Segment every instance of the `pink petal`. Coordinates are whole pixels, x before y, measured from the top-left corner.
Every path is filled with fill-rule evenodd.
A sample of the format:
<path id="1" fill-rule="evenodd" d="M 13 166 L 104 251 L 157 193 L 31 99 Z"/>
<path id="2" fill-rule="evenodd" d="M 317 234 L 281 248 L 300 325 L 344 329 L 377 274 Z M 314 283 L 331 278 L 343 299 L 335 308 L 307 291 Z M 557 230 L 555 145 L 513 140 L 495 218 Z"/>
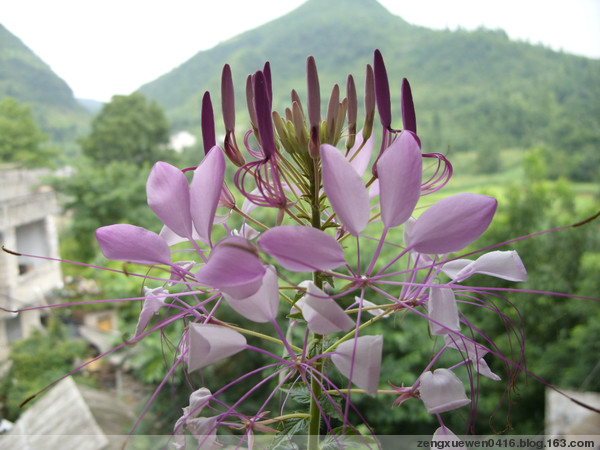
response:
<path id="1" fill-rule="evenodd" d="M 158 314 L 161 307 L 165 306 L 165 299 L 169 297 L 169 292 L 161 287 L 153 289 L 150 289 L 144 286 L 145 298 L 142 309 L 139 316 L 137 326 L 136 325 L 135 337 L 139 336 L 145 329 L 153 316 Z"/>
<path id="2" fill-rule="evenodd" d="M 166 241 L 169 246 L 175 245 L 179 243 L 186 242 L 189 240 L 189 237 L 183 237 L 175 233 L 175 232 L 165 225 L 161 230 L 159 234 Z M 191 235 L 192 240 L 201 240 L 194 228 L 192 231 L 192 237 Z"/>
<path id="3" fill-rule="evenodd" d="M 449 334 L 444 337 L 446 345 L 450 348 L 460 351 L 464 359 L 479 359 L 484 357 L 488 352 L 488 351 L 483 345 L 477 344 L 461 335 L 453 334 Z"/>
<path id="4" fill-rule="evenodd" d="M 171 260 L 169 247 L 164 239 L 155 233 L 144 228 L 126 224 L 115 224 L 96 229 L 96 237 L 102 252 L 105 257 L 112 260 L 125 261 L 141 264 L 155 265 L 156 264 L 170 264 Z"/>
<path id="5" fill-rule="evenodd" d="M 211 233 L 216 211 L 222 190 L 225 170 L 225 160 L 221 150 L 218 146 L 214 146 L 206 155 L 201 163 L 195 170 L 190 186 L 190 197 L 191 213 L 194 226 L 200 237 L 206 242 L 210 242 Z"/>
<path id="6" fill-rule="evenodd" d="M 442 271 L 454 280 L 461 281 L 476 273 L 488 275 L 511 281 L 527 281 L 527 272 L 517 252 L 515 251 L 493 251 L 480 256 L 476 261 L 462 259 L 449 262 L 443 265 Z"/>
<path id="7" fill-rule="evenodd" d="M 374 303 L 365 299 L 361 299 L 360 297 L 356 296 L 355 295 L 355 300 L 356 304 L 360 304 L 362 301 L 362 307 L 365 312 L 373 316 L 378 316 L 385 313 L 385 311 L 384 310 L 379 308 L 375 309 L 365 309 L 368 308 L 372 308 L 377 306 L 379 306 Z"/>
<path id="8" fill-rule="evenodd" d="M 438 442 L 440 443 L 435 445 L 435 448 L 440 448 L 442 447 L 448 450 L 464 449 L 465 447 L 464 443 L 450 430 L 443 426 L 437 429 L 434 433 L 431 440 L 433 442 Z"/>
<path id="9" fill-rule="evenodd" d="M 257 243 L 262 250 L 275 258 L 285 269 L 298 272 L 319 270 L 321 271 L 334 269 L 345 264 L 344 251 L 335 238 L 318 229 L 306 226 L 285 225 L 272 228 L 266 231 L 258 238 Z"/>
<path id="10" fill-rule="evenodd" d="M 246 340 L 244 336 L 235 330 L 218 325 L 193 323 L 189 326 L 188 341 L 188 346 L 186 358 L 189 373 L 202 368 L 222 359 L 226 358 L 246 348 Z"/>
<path id="11" fill-rule="evenodd" d="M 457 251 L 462 249 L 477 239 L 489 226 L 496 210 L 497 202 L 493 197 L 470 193 L 459 193 L 443 199 L 437 202 L 425 211 L 416 221 L 409 235 L 410 248 L 420 253 L 435 254 L 442 254 Z"/>
<path id="12" fill-rule="evenodd" d="M 502 379 L 498 375 L 492 372 L 487 363 L 483 358 L 478 359 L 480 360 L 473 361 L 473 366 L 477 372 L 481 375 L 493 380 L 494 381 L 499 381 Z"/>
<path id="13" fill-rule="evenodd" d="M 358 174 L 362 176 L 369 165 L 374 144 L 375 135 L 372 133 L 365 143 L 361 130 L 356 135 L 355 143 L 346 156 L 347 159 Z"/>
<path id="14" fill-rule="evenodd" d="M 429 321 L 430 329 L 432 335 L 445 335 L 453 331 L 458 332 L 460 329 L 460 325 L 456 300 L 452 289 L 448 288 L 431 288 L 430 291 L 428 306 L 428 315 L 431 320 Z"/>
<path id="15" fill-rule="evenodd" d="M 273 321 L 278 313 L 279 299 L 278 278 L 274 266 L 268 266 L 263 277 L 260 288 L 252 295 L 248 297 L 239 299 L 227 294 L 223 294 L 229 305 L 237 312 L 249 320 L 260 323 Z"/>
<path id="16" fill-rule="evenodd" d="M 441 368 L 432 372 L 428 371 L 421 375 L 420 380 L 420 395 L 429 413 L 434 414 L 445 412 L 461 407 L 470 403 L 470 401 L 466 396 L 464 385 L 458 377 L 451 371 L 447 369 Z"/>
<path id="17" fill-rule="evenodd" d="M 482 375 L 487 377 L 495 381 L 499 381 L 501 379 L 497 374 L 493 373 L 486 362 L 483 358 L 489 352 L 484 346 L 475 343 L 459 335 L 451 335 L 449 334 L 444 337 L 447 347 L 458 350 L 464 360 L 471 360 L 476 371 Z"/>
<path id="18" fill-rule="evenodd" d="M 220 418 L 216 416 L 211 417 L 200 417 L 189 420 L 186 424 L 188 431 L 194 436 L 198 443 L 198 448 L 211 449 L 220 448 L 216 444 L 217 437 L 216 432 Z"/>
<path id="19" fill-rule="evenodd" d="M 301 304 L 302 314 L 307 323 L 308 328 L 313 332 L 319 334 L 329 334 L 341 331 L 347 331 L 354 327 L 355 323 L 334 300 L 326 295 L 322 290 L 317 287 L 311 281 L 307 283 L 307 292 Z"/>
<path id="20" fill-rule="evenodd" d="M 376 395 L 379 383 L 382 356 L 383 336 L 378 335 L 360 336 L 355 340 L 345 341 L 336 348 L 335 353 L 330 357 L 333 363 L 336 367 L 345 377 L 349 378 L 352 370 L 352 383 L 364 390 L 372 396 Z"/>
<path id="21" fill-rule="evenodd" d="M 165 162 L 157 162 L 153 167 L 148 178 L 146 186 L 146 190 L 149 206 L 166 226 L 178 235 L 187 238 L 191 238 L 192 232 L 192 220 L 190 212 L 190 198 L 187 178 L 181 170 Z"/>
<path id="22" fill-rule="evenodd" d="M 334 211 L 347 231 L 356 236 L 364 229 L 368 222 L 369 216 L 369 197 L 361 177 L 338 149 L 328 144 L 322 144 L 321 148 L 322 176 L 323 187 Z"/>
<path id="23" fill-rule="evenodd" d="M 402 132 L 382 154 L 377 165 L 377 171 L 379 182 L 380 201 L 382 221 L 386 227 L 394 227 L 402 224 L 408 220 L 420 198 L 422 177 L 422 158 L 419 144 L 412 133 Z"/>
<path id="24" fill-rule="evenodd" d="M 255 293 L 260 288 L 265 271 L 265 267 L 257 255 L 254 246 L 244 238 L 232 236 L 219 241 L 213 249 L 207 263 L 199 269 L 195 276 L 196 280 L 201 284 L 215 288 L 236 298 L 246 298 Z"/>
<path id="25" fill-rule="evenodd" d="M 212 394 L 210 390 L 204 387 L 202 387 L 191 394 L 189 398 L 189 406 L 183 409 L 184 414 L 185 418 L 194 418 L 198 416 L 201 412 L 204 407 L 208 405 L 210 399 L 212 399 Z"/>

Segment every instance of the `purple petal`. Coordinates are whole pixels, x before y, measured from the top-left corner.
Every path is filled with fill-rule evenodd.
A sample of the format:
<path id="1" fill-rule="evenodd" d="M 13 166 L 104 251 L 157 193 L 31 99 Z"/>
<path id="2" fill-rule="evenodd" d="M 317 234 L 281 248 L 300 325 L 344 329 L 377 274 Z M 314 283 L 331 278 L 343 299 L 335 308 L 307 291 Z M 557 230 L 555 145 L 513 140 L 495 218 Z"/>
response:
<path id="1" fill-rule="evenodd" d="M 470 193 L 460 193 L 448 197 L 437 202 L 424 212 L 416 221 L 409 235 L 410 248 L 420 253 L 435 254 L 442 254 L 457 251 L 462 249 L 477 239 L 489 226 L 496 210 L 497 202 L 493 197 Z"/>
<path id="2" fill-rule="evenodd" d="M 367 225 L 369 218 L 369 196 L 361 177 L 338 149 L 328 144 L 322 144 L 321 148 L 322 176 L 323 187 L 334 211 L 346 230 L 356 237 Z"/>
<path id="3" fill-rule="evenodd" d="M 470 403 L 470 401 L 466 396 L 464 385 L 458 377 L 451 371 L 447 369 L 441 368 L 432 372 L 430 371 L 425 372 L 420 378 L 420 394 L 429 414 L 436 414 L 459 408 Z"/>
<path id="4" fill-rule="evenodd" d="M 400 225 L 408 220 L 420 198 L 422 177 L 422 158 L 419 143 L 411 132 L 402 132 L 382 154 L 377 164 L 382 222 L 389 228 Z"/>
<path id="5" fill-rule="evenodd" d="M 96 229 L 96 237 L 104 256 L 110 260 L 127 261 L 135 263 L 152 265 L 159 264 L 170 264 L 171 262 L 169 246 L 165 240 L 155 233 L 144 228 L 126 224 L 115 224 Z"/>
<path id="6" fill-rule="evenodd" d="M 444 337 L 445 342 L 448 347 L 459 351 L 462 355 L 464 359 L 479 359 L 484 357 L 489 351 L 482 345 L 474 342 L 461 335 L 452 333 L 445 336 Z"/>
<path id="7" fill-rule="evenodd" d="M 145 294 L 145 298 L 143 306 L 139 316 L 134 337 L 139 336 L 144 331 L 151 319 L 153 315 L 157 315 L 161 307 L 165 306 L 165 299 L 169 297 L 169 292 L 161 287 L 153 289 L 150 289 L 144 286 Z"/>
<path id="8" fill-rule="evenodd" d="M 217 145 L 208 152 L 199 166 L 195 169 L 192 181 L 190 185 L 190 195 L 191 215 L 195 229 L 200 237 L 206 242 L 210 242 L 211 233 L 215 215 L 222 189 L 225 170 L 225 160 L 221 150 Z"/>
<path id="9" fill-rule="evenodd" d="M 511 281 L 527 281 L 527 272 L 517 252 L 515 251 L 494 251 L 484 254 L 475 261 L 462 259 L 451 261 L 443 265 L 442 271 L 454 280 L 461 281 L 476 273 L 488 275 Z"/>
<path id="10" fill-rule="evenodd" d="M 458 350 L 464 360 L 471 360 L 476 371 L 480 374 L 495 381 L 502 380 L 499 376 L 493 373 L 483 358 L 489 352 L 486 348 L 467 339 L 460 335 L 450 334 L 444 336 L 447 347 Z"/>
<path id="11" fill-rule="evenodd" d="M 350 373 L 352 370 L 352 383 L 364 390 L 370 395 L 375 396 L 378 388 L 380 375 L 382 354 L 383 336 L 379 335 L 361 336 L 354 340 L 346 341 L 339 345 L 331 357 L 332 362 L 336 367 L 345 377 L 350 378 Z"/>
<path id="12" fill-rule="evenodd" d="M 355 142 L 352 148 L 347 152 L 346 158 L 358 174 L 362 176 L 366 170 L 370 162 L 371 157 L 374 144 L 374 136 L 372 133 L 365 143 L 364 138 L 362 132 L 357 133 Z"/>
<path id="13" fill-rule="evenodd" d="M 347 331 L 354 327 L 355 323 L 333 299 L 329 297 L 312 282 L 308 282 L 307 287 L 307 293 L 301 302 L 302 314 L 307 323 L 308 328 L 315 333 L 324 335 L 343 331 Z"/>
<path id="14" fill-rule="evenodd" d="M 260 323 L 269 322 L 275 319 L 278 311 L 279 301 L 278 279 L 276 271 L 273 266 L 268 266 L 263 277 L 261 285 L 257 292 L 247 298 L 238 299 L 225 293 L 224 296 L 230 306 L 237 312 L 249 320 Z"/>
<path id="15" fill-rule="evenodd" d="M 496 374 L 492 372 L 487 363 L 483 358 L 473 361 L 473 366 L 478 373 L 494 381 L 501 381 L 501 377 Z"/>
<path id="16" fill-rule="evenodd" d="M 463 448 L 461 444 L 461 447 L 455 446 L 448 447 L 448 441 L 452 441 L 457 443 L 461 440 L 453 433 L 454 432 L 443 426 L 436 429 L 431 440 L 433 442 L 444 442 L 444 444 L 438 444 L 435 448 L 443 446 L 449 450 L 453 450 L 457 448 Z"/>
<path id="17" fill-rule="evenodd" d="M 226 358 L 244 349 L 247 343 L 245 337 L 237 331 L 219 325 L 194 323 L 189 326 L 188 333 L 188 343 L 186 359 L 189 373 L 202 368 L 222 359 Z"/>
<path id="18" fill-rule="evenodd" d="M 191 394 L 189 398 L 189 406 L 184 409 L 184 415 L 188 418 L 194 418 L 198 416 L 201 412 L 204 407 L 208 405 L 209 401 L 213 396 L 210 390 L 204 387 L 202 387 Z"/>
<path id="19" fill-rule="evenodd" d="M 215 288 L 235 298 L 246 298 L 257 292 L 261 285 L 266 270 L 255 249 L 250 242 L 241 237 L 227 237 L 220 241 L 213 249 L 206 265 L 199 269 L 195 276 L 196 280 L 201 284 Z"/>
<path id="20" fill-rule="evenodd" d="M 453 331 L 460 331 L 460 325 L 456 300 L 452 289 L 448 288 L 431 288 L 428 305 L 428 311 L 430 330 L 432 335 L 445 335 Z"/>
<path id="21" fill-rule="evenodd" d="M 157 162 L 153 167 L 148 178 L 146 186 L 146 190 L 149 206 L 167 227 L 180 236 L 187 238 L 191 238 L 192 232 L 192 221 L 190 211 L 190 196 L 187 178 L 181 170 L 165 162 Z"/>
<path id="22" fill-rule="evenodd" d="M 297 226 L 287 225 L 272 228 L 266 231 L 258 238 L 257 243 L 262 250 L 275 258 L 285 269 L 299 272 L 320 270 L 321 271 L 334 269 L 345 264 L 344 251 L 335 238 L 318 229 L 306 226 Z"/>
<path id="23" fill-rule="evenodd" d="M 170 246 L 176 245 L 176 244 L 188 241 L 188 238 L 180 236 L 174 232 L 170 228 L 165 225 L 161 230 L 159 234 L 167 243 Z M 195 229 L 192 232 L 192 240 L 199 240 L 200 238 L 197 233 Z"/>

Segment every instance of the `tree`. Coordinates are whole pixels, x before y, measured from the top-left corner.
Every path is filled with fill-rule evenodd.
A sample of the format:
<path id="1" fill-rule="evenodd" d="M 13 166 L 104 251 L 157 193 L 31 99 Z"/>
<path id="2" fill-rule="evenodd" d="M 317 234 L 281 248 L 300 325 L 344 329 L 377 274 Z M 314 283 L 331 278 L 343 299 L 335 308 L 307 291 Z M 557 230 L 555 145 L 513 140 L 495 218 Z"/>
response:
<path id="1" fill-rule="evenodd" d="M 28 105 L 21 105 L 14 99 L 9 96 L 0 101 L 0 162 L 16 163 L 26 167 L 50 166 L 52 158 L 56 155 L 56 151 L 42 145 L 47 138 L 41 131 L 33 119 Z"/>
<path id="2" fill-rule="evenodd" d="M 105 105 L 93 120 L 90 135 L 80 140 L 84 155 L 92 159 L 95 163 L 103 165 L 116 161 L 130 162 L 135 164 L 154 161 L 158 158 L 169 138 L 169 126 L 161 107 L 153 101 L 148 101 L 139 91 L 127 96 L 117 95 L 112 98 L 111 102 Z"/>

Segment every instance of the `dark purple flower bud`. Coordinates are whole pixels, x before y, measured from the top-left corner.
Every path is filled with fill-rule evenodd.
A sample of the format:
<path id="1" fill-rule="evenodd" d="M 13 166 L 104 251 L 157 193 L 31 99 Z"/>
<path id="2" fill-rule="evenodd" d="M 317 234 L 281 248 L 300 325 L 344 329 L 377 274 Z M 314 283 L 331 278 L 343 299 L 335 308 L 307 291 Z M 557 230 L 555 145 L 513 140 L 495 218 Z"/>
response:
<path id="1" fill-rule="evenodd" d="M 406 131 L 407 130 L 411 131 L 416 134 L 417 130 L 416 118 L 413 100 L 410 85 L 407 79 L 403 78 L 402 82 L 401 91 L 401 104 L 403 127 Z"/>
<path id="2" fill-rule="evenodd" d="M 226 131 L 233 131 L 235 127 L 235 105 L 234 90 L 230 66 L 227 63 L 223 68 L 221 82 L 221 94 L 223 118 Z"/>
<path id="3" fill-rule="evenodd" d="M 253 78 L 254 102 L 259 139 L 265 156 L 265 160 L 269 159 L 275 154 L 276 150 L 270 104 L 267 81 L 262 71 L 257 71 Z"/>
<path id="4" fill-rule="evenodd" d="M 312 56 L 307 59 L 307 71 L 308 115 L 310 127 L 310 137 L 309 152 L 312 158 L 318 157 L 320 145 L 320 124 L 321 120 L 320 109 L 320 89 L 317 68 L 314 58 Z"/>
<path id="5" fill-rule="evenodd" d="M 347 149 L 350 149 L 354 145 L 356 132 L 357 110 L 358 109 L 357 102 L 357 97 L 355 84 L 352 75 L 348 75 L 346 87 L 347 105 L 348 136 L 346 143 Z"/>
<path id="6" fill-rule="evenodd" d="M 391 125 L 391 102 L 389 86 L 386 68 L 381 54 L 379 50 L 375 50 L 374 57 L 374 69 L 375 93 L 378 111 L 380 116 L 380 121 L 385 129 L 390 129 Z"/>
<path id="7" fill-rule="evenodd" d="M 271 75 L 270 64 L 268 61 L 264 63 L 263 72 L 264 75 L 267 88 L 267 92 L 269 100 L 269 108 L 272 109 L 272 97 L 273 99 L 272 90 L 272 81 Z"/>
<path id="8" fill-rule="evenodd" d="M 202 99 L 201 122 L 203 145 L 205 154 L 207 154 L 216 144 L 214 114 L 209 92 L 207 90 Z"/>

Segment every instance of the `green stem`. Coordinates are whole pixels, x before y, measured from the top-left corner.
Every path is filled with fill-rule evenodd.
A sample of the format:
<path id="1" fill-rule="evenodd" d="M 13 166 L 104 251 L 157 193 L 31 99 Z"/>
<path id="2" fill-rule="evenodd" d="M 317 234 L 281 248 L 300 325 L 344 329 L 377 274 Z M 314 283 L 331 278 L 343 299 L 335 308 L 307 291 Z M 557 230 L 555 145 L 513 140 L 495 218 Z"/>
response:
<path id="1" fill-rule="evenodd" d="M 311 392 L 312 392 L 309 410 L 310 417 L 308 439 L 308 450 L 317 450 L 319 447 L 319 439 L 321 412 L 319 407 L 318 400 L 322 393 L 322 382 L 320 374 L 323 366 L 323 362 L 320 358 L 315 364 L 313 373 L 311 376 Z M 321 229 L 321 214 L 319 201 L 320 179 L 320 173 L 317 159 L 313 159 L 313 170 L 311 180 L 311 224 L 314 228 Z M 323 336 L 313 332 L 313 342 L 311 346 L 315 353 L 313 354 L 320 354 L 322 349 L 323 341 Z M 323 284 L 322 274 L 318 272 L 313 272 L 313 281 L 318 288 L 322 290 Z"/>

